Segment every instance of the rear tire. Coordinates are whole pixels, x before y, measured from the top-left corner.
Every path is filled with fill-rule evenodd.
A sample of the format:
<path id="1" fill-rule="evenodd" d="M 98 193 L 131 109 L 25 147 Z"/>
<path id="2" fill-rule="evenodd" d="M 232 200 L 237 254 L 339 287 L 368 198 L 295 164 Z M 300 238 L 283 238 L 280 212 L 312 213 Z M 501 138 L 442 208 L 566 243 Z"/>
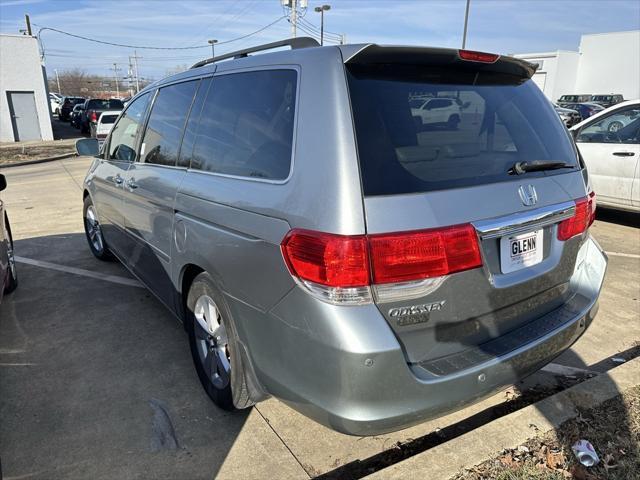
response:
<path id="1" fill-rule="evenodd" d="M 453 130 L 457 129 L 458 126 L 460 122 L 460 118 L 459 116 L 454 114 L 450 116 L 447 122 L 447 126 L 448 128 Z"/>
<path id="2" fill-rule="evenodd" d="M 246 374 L 239 351 L 239 343 L 230 312 L 222 295 L 208 273 L 201 273 L 194 280 L 189 291 L 187 299 L 186 324 L 193 361 L 200 381 L 207 394 L 218 407 L 230 411 L 247 408 L 254 404 L 249 395 Z"/>
<path id="3" fill-rule="evenodd" d="M 95 208 L 89 195 L 84 200 L 83 215 L 85 234 L 92 254 L 97 258 L 103 261 L 112 261 L 114 258 L 105 241 Z"/>
<path id="4" fill-rule="evenodd" d="M 8 218 L 5 212 L 5 235 L 8 243 L 7 248 L 7 278 L 5 282 L 4 291 L 5 295 L 12 292 L 18 287 L 18 279 L 14 253 L 14 247 L 10 224 Z"/>

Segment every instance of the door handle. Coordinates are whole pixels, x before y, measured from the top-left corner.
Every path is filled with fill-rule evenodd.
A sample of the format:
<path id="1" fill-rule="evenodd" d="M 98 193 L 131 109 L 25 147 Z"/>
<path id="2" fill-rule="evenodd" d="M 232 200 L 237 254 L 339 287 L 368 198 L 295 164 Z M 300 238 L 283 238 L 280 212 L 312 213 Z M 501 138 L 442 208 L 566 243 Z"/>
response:
<path id="1" fill-rule="evenodd" d="M 138 186 L 133 178 L 131 178 L 126 182 L 126 186 L 130 189 L 134 189 L 138 188 Z"/>
<path id="2" fill-rule="evenodd" d="M 114 179 L 114 182 L 116 186 L 121 185 L 124 181 L 122 177 L 118 174 L 117 174 Z"/>
<path id="3" fill-rule="evenodd" d="M 630 156 L 634 156 L 635 154 L 634 152 L 626 151 L 623 151 L 619 152 L 614 152 L 613 155 L 618 156 L 625 157 Z"/>

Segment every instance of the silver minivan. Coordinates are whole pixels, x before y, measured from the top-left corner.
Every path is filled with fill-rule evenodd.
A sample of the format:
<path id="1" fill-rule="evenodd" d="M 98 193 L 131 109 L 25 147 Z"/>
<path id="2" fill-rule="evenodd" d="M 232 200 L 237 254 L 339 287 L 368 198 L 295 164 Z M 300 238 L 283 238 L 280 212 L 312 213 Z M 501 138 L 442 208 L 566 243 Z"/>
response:
<path id="1" fill-rule="evenodd" d="M 84 181 L 84 222 L 90 249 L 98 259 L 117 258 L 184 323 L 198 375 L 208 395 L 221 409 L 240 409 L 272 396 L 330 428 L 353 435 L 370 435 L 397 430 L 476 402 L 536 371 L 573 344 L 593 320 L 607 264 L 606 256 L 587 231 L 595 215 L 595 200 L 584 165 L 565 127 L 531 78 L 536 68 L 523 60 L 467 50 L 385 46 L 371 44 L 319 47 L 312 39 L 298 38 L 241 51 L 200 62 L 187 71 L 150 85 L 133 98 L 115 124 L 100 153 L 91 139 L 80 140 L 78 150 L 96 155 Z M 415 116 L 415 105 L 433 98 L 428 107 Z"/>

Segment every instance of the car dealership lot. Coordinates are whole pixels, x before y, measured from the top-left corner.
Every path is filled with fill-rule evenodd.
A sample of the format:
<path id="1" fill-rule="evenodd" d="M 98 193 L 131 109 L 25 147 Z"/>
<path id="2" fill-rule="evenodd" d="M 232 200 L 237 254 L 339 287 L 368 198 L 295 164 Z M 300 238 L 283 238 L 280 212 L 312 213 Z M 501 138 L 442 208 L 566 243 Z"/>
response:
<path id="1" fill-rule="evenodd" d="M 330 472 L 351 462 L 366 459 L 407 440 L 418 438 L 505 401 L 504 392 L 464 410 L 393 434 L 362 438 L 341 435 L 314 423 L 273 398 L 248 412 L 228 413 L 217 409 L 203 393 L 191 362 L 187 339 L 181 326 L 155 298 L 143 288 L 117 263 L 100 263 L 91 255 L 82 232 L 81 184 L 89 163 L 76 158 L 4 170 L 10 187 L 2 194 L 11 220 L 19 262 L 20 287 L 0 305 L 0 455 L 5 478 L 227 478 L 306 478 Z M 597 319 L 585 336 L 550 369 L 562 375 L 573 375 L 580 370 L 603 372 L 616 365 L 609 358 L 632 348 L 640 339 L 640 278 L 640 231 L 637 217 L 603 210 L 591 231 L 609 255 L 609 268 Z M 537 373 L 522 388 L 554 380 L 550 372 Z"/>

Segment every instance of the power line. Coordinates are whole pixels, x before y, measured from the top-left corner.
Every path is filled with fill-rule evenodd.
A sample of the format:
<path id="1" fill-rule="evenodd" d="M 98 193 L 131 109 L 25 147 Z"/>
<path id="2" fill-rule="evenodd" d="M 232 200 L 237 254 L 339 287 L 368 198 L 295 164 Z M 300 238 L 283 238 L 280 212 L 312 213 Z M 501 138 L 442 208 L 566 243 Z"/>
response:
<path id="1" fill-rule="evenodd" d="M 303 19 L 299 19 L 299 22 L 304 25 L 318 34 L 320 33 L 320 29 L 314 25 L 310 22 L 302 18 Z M 325 29 L 324 32 L 324 36 L 327 37 L 327 36 L 336 37 L 336 39 L 341 40 L 342 38 L 342 34 L 341 34 L 330 32 Z"/>
<path id="2" fill-rule="evenodd" d="M 210 48 L 209 44 L 205 45 L 181 47 L 164 47 L 142 46 L 115 43 L 91 38 L 75 34 L 54 28 L 34 24 L 32 25 L 40 27 L 37 36 L 39 39 L 43 31 L 51 31 L 75 38 L 95 43 L 126 48 L 153 50 L 189 50 L 205 48 Z M 226 41 L 218 42 L 218 45 L 226 44 L 241 40 L 261 32 L 281 21 L 285 17 L 283 16 L 278 18 L 274 21 L 264 26 L 257 30 L 242 36 L 231 39 Z"/>

